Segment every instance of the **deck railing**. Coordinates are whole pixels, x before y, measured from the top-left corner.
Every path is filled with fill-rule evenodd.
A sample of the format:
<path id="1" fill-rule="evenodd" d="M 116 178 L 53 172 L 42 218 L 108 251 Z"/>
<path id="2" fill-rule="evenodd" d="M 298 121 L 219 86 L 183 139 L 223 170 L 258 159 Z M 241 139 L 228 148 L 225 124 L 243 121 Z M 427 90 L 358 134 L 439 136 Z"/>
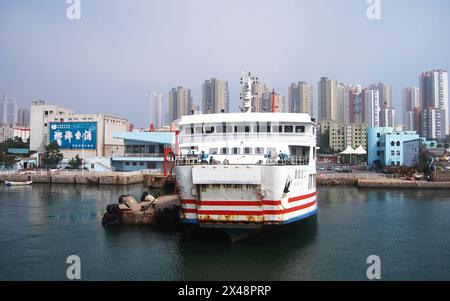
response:
<path id="1" fill-rule="evenodd" d="M 176 156 L 176 165 L 180 166 L 195 165 L 252 165 L 275 166 L 298 165 L 309 165 L 309 158 L 301 156 L 287 156 L 282 159 L 273 157 L 271 158 L 265 158 L 262 160 L 255 161 L 254 163 L 244 163 L 230 162 L 227 158 L 222 161 L 216 160 L 215 159 L 211 160 L 206 159 L 201 161 L 200 156 L 194 155 Z"/>

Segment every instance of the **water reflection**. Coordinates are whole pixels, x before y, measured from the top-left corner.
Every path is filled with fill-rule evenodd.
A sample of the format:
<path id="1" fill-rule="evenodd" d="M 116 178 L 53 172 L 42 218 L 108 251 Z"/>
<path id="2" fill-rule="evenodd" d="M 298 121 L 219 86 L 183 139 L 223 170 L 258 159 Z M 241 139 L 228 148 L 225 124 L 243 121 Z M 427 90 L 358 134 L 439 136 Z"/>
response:
<path id="1" fill-rule="evenodd" d="M 314 216 L 306 220 L 289 225 L 274 228 L 260 233 L 248 239 L 233 245 L 227 243 L 223 233 L 219 231 L 196 231 L 195 234 L 183 235 L 180 242 L 180 247 L 183 259 L 184 278 L 191 280 L 265 280 L 291 278 L 284 272 L 292 264 L 293 260 L 303 254 L 306 256 L 311 253 L 318 229 L 317 220 Z"/>

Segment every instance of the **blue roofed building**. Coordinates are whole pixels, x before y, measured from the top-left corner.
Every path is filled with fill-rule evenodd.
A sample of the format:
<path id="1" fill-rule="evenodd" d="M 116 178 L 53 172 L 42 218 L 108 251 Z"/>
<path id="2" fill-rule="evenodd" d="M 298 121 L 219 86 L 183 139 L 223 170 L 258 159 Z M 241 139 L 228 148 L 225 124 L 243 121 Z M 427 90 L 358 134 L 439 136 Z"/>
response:
<path id="1" fill-rule="evenodd" d="M 413 166 L 417 164 L 419 159 L 419 152 L 421 141 L 418 134 L 414 131 L 405 131 L 397 132 L 391 127 L 371 127 L 367 129 L 367 141 L 368 163 L 369 166 L 373 167 L 375 161 L 379 161 L 382 166 Z"/>
<path id="2" fill-rule="evenodd" d="M 163 172 L 164 166 L 164 149 L 170 147 L 172 148 L 175 143 L 175 132 L 168 131 L 160 132 L 113 132 L 113 138 L 119 139 L 123 139 L 124 143 L 124 153 L 118 156 L 113 156 L 111 159 L 111 164 L 115 171 L 133 171 L 146 169 L 150 169 L 156 172 Z"/>

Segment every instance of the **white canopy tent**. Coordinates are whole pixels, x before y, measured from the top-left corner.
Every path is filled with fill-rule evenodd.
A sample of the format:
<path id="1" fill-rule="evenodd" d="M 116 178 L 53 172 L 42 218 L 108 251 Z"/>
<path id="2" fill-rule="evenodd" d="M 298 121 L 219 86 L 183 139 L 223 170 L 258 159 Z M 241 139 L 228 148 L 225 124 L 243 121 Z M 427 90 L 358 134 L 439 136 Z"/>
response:
<path id="1" fill-rule="evenodd" d="M 355 154 L 360 155 L 365 155 L 367 152 L 366 151 L 362 146 L 361 144 L 355 151 Z"/>
<path id="2" fill-rule="evenodd" d="M 355 150 L 349 145 L 348 145 L 346 149 L 339 154 L 348 155 L 356 154 Z"/>
<path id="3" fill-rule="evenodd" d="M 352 162 L 352 154 L 354 159 L 357 155 L 365 155 L 366 153 L 366 152 L 362 146 L 361 144 L 357 149 L 353 149 L 350 145 L 348 145 L 345 150 L 339 153 L 341 155 L 349 155 L 350 162 Z"/>

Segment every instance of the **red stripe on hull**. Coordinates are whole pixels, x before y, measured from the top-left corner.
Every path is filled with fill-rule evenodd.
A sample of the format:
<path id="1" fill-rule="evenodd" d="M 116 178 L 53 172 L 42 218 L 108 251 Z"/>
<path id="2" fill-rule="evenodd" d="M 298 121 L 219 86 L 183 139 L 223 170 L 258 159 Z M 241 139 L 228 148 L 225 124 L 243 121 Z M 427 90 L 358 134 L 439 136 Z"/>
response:
<path id="1" fill-rule="evenodd" d="M 269 200 L 255 201 L 229 200 L 225 201 L 209 200 L 199 201 L 198 204 L 206 206 L 250 206 L 273 205 L 281 205 L 281 200 Z M 306 199 L 312 197 L 316 196 L 316 192 L 300 196 L 289 198 L 288 202 L 294 202 Z M 197 200 L 193 199 L 182 199 L 181 202 L 185 204 L 197 204 Z"/>
<path id="2" fill-rule="evenodd" d="M 264 214 L 282 214 L 289 213 L 307 208 L 312 206 L 316 204 L 316 200 L 313 201 L 299 206 L 298 206 L 281 210 L 264 210 Z"/>
<path id="3" fill-rule="evenodd" d="M 312 193 L 296 197 L 290 198 L 289 197 L 289 202 L 294 202 L 316 196 L 316 192 L 314 192 Z"/>
<path id="4" fill-rule="evenodd" d="M 316 200 L 299 206 L 283 209 L 277 210 L 273 210 L 251 211 L 244 211 L 222 210 L 199 210 L 195 211 L 195 209 L 181 209 L 187 213 L 196 213 L 204 215 L 258 215 L 256 216 L 265 215 L 276 215 L 289 213 L 308 208 L 316 204 Z"/>

